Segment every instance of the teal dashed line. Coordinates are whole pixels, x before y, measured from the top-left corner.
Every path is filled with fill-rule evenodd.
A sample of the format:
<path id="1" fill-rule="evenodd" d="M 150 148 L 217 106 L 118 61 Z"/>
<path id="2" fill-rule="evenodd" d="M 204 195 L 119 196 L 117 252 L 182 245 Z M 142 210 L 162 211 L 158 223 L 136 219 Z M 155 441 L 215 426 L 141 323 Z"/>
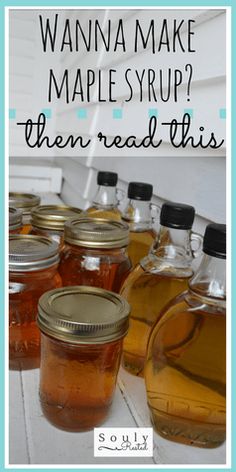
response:
<path id="1" fill-rule="evenodd" d="M 10 108 L 9 111 L 9 119 L 15 119 L 16 117 L 16 109 Z"/>
<path id="2" fill-rule="evenodd" d="M 87 117 L 87 110 L 84 108 L 79 108 L 77 111 L 77 115 L 78 119 L 86 119 Z"/>
<path id="3" fill-rule="evenodd" d="M 150 118 L 154 116 L 154 117 L 158 117 L 158 110 L 155 108 L 151 108 L 148 110 L 148 114 L 149 118 Z"/>
<path id="4" fill-rule="evenodd" d="M 46 118 L 50 119 L 52 116 L 52 110 L 49 108 L 45 108 L 41 111 L 45 116 Z"/>
<path id="5" fill-rule="evenodd" d="M 123 112 L 121 108 L 117 109 L 113 109 L 113 119 L 122 119 L 123 117 Z"/>
<path id="6" fill-rule="evenodd" d="M 189 108 L 190 109 L 185 109 L 182 111 L 185 113 L 183 114 L 188 113 L 191 118 L 193 118 L 193 109 Z"/>
<path id="7" fill-rule="evenodd" d="M 219 108 L 219 115 L 220 119 L 226 119 L 226 109 L 225 108 L 221 108 L 220 110 Z"/>

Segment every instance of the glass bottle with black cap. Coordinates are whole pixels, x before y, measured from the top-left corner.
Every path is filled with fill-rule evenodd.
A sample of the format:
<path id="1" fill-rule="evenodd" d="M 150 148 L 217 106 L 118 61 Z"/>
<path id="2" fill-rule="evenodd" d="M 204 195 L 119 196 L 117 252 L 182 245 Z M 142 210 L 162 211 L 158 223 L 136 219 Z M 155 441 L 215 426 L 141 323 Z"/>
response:
<path id="1" fill-rule="evenodd" d="M 147 359 L 145 367 L 145 378 L 149 408 L 154 428 L 164 437 L 175 441 L 202 447 L 216 447 L 225 441 L 226 407 L 225 401 L 226 387 L 226 285 L 225 281 L 226 237 L 226 225 L 211 224 L 206 227 L 203 244 L 203 255 L 201 263 L 193 278 L 189 282 L 188 290 L 171 301 L 161 319 L 153 328 L 148 345 Z"/>
<path id="2" fill-rule="evenodd" d="M 114 220 L 121 220 L 121 213 L 118 207 L 119 202 L 123 195 L 122 191 L 117 189 L 118 174 L 113 172 L 99 171 L 97 175 L 97 179 L 98 189 L 91 206 L 86 210 L 90 217 L 103 218 Z"/>
<path id="3" fill-rule="evenodd" d="M 201 238 L 190 231 L 194 220 L 195 211 L 193 207 L 188 205 L 177 203 L 167 202 L 162 205 L 160 217 L 160 231 L 147 257 L 143 258 L 140 262 L 131 272 L 125 281 L 121 290 L 121 294 L 131 304 L 130 325 L 128 333 L 124 341 L 123 352 L 123 365 L 129 372 L 135 375 L 143 376 L 143 370 L 145 361 L 148 338 L 152 327 L 160 317 L 163 307 L 174 297 L 187 288 L 188 280 L 193 275 L 192 262 L 194 255 L 192 247 L 192 241 L 197 239 L 199 247 L 201 244 Z"/>
<path id="4" fill-rule="evenodd" d="M 157 234 L 153 227 L 152 209 L 156 211 L 158 207 L 150 202 L 151 200 L 153 192 L 153 187 L 151 184 L 140 182 L 130 182 L 128 188 L 128 195 L 129 202 L 122 215 L 122 220 L 129 224 L 130 232 L 130 242 L 128 248 L 128 253 L 133 266 L 135 266 L 141 259 L 147 255 L 152 244 Z"/>

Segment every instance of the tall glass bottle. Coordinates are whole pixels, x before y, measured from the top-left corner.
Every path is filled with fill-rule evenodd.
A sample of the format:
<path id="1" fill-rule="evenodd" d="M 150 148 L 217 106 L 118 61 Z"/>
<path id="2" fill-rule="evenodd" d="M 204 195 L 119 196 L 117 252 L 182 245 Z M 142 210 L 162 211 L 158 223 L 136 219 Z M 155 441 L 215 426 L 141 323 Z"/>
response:
<path id="1" fill-rule="evenodd" d="M 201 447 L 216 447 L 225 441 L 225 426 L 226 418 L 225 409 L 226 379 L 226 295 L 225 272 L 226 244 L 226 225 L 211 224 L 206 227 L 203 246 L 204 255 L 200 266 L 195 275 L 190 281 L 188 290 L 171 301 L 161 319 L 154 327 L 149 340 L 145 374 L 148 403 L 153 424 L 158 433 L 168 439 Z"/>
<path id="2" fill-rule="evenodd" d="M 131 307 L 130 320 L 130 325 L 128 333 L 124 340 L 123 351 L 123 365 L 131 374 L 142 376 L 145 361 L 148 338 L 152 327 L 160 317 L 163 307 L 174 297 L 187 288 L 188 281 L 193 273 L 191 265 L 193 257 L 193 252 L 191 246 L 191 240 L 194 236 L 191 232 L 195 211 L 192 206 L 176 203 L 169 202 L 162 205 L 160 220 L 160 231 L 147 257 L 143 258 L 140 262 L 131 272 L 125 281 L 120 293 L 129 303 Z"/>
<path id="3" fill-rule="evenodd" d="M 98 189 L 93 201 L 92 206 L 87 209 L 86 211 L 90 216 L 98 218 L 105 218 L 115 220 L 121 220 L 121 213 L 118 207 L 119 203 L 118 196 L 118 190 L 116 187 L 118 179 L 118 174 L 113 172 L 99 171 L 97 175 L 97 179 Z"/>
<path id="4" fill-rule="evenodd" d="M 153 188 L 151 184 L 139 182 L 130 182 L 128 188 L 128 195 L 129 201 L 127 206 L 122 215 L 122 220 L 129 224 L 130 232 L 130 242 L 128 248 L 128 253 L 133 266 L 134 266 L 144 257 L 148 254 L 150 247 L 154 240 L 157 234 L 153 227 L 153 220 L 151 211 L 154 206 L 150 203 L 153 192 Z"/>

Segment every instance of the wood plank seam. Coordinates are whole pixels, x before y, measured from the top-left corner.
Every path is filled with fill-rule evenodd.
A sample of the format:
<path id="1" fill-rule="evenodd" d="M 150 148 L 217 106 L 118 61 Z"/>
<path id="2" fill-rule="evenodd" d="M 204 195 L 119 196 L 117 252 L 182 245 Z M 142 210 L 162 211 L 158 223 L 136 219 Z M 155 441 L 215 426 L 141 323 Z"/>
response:
<path id="1" fill-rule="evenodd" d="M 25 428 L 26 442 L 26 449 L 28 461 L 28 464 L 32 464 L 31 460 L 29 442 L 29 437 L 27 425 L 26 414 L 25 401 L 24 390 L 22 374 L 22 371 L 20 371 L 20 386 L 21 390 L 22 398 L 23 411 Z"/>
<path id="2" fill-rule="evenodd" d="M 136 408 L 132 401 L 130 396 L 128 395 L 124 384 L 121 379 L 121 378 L 118 377 L 117 387 L 118 387 L 125 402 L 134 421 L 138 428 L 139 427 L 147 427 L 147 425 L 143 423 L 143 422 L 139 416 Z M 154 464 L 161 464 L 161 462 L 159 458 L 158 448 L 154 440 L 153 443 L 153 455 L 152 459 Z"/>

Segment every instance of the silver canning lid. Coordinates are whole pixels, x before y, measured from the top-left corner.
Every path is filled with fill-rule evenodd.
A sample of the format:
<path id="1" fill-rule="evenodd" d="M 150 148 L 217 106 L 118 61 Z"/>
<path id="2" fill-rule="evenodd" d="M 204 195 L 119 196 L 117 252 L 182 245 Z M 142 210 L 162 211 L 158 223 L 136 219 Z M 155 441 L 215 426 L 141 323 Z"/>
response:
<path id="1" fill-rule="evenodd" d="M 130 311 L 130 306 L 121 296 L 112 292 L 99 288 L 84 286 L 75 286 L 71 287 L 64 287 L 52 290 L 45 293 L 40 297 L 38 305 L 38 314 L 37 323 L 42 332 L 62 341 L 78 344 L 99 344 L 113 341 L 122 338 L 128 332 L 128 319 Z"/>
<path id="2" fill-rule="evenodd" d="M 58 244 L 47 237 L 31 235 L 11 235 L 9 239 L 9 271 L 12 272 L 32 271 L 47 268 L 59 262 Z"/>
<path id="3" fill-rule="evenodd" d="M 22 214 L 21 210 L 13 207 L 9 207 L 9 231 L 12 231 L 21 228 L 22 224 Z"/>
<path id="4" fill-rule="evenodd" d="M 100 218 L 84 217 L 86 218 L 74 219 L 65 223 L 65 231 L 64 238 L 66 242 L 76 245 L 92 248 L 119 248 L 127 246 L 129 242 L 129 229 L 128 225 L 122 222 Z"/>
<path id="5" fill-rule="evenodd" d="M 9 206 L 12 206 L 16 208 L 20 208 L 22 210 L 23 214 L 29 214 L 33 208 L 39 205 L 40 203 L 40 197 L 36 195 L 32 194 L 15 192 L 10 192 L 9 195 Z"/>
<path id="6" fill-rule="evenodd" d="M 31 215 L 31 224 L 37 227 L 47 229 L 52 229 L 56 230 L 63 231 L 64 229 L 65 222 L 73 218 L 78 217 L 85 214 L 81 209 L 64 205 L 42 205 L 32 210 Z"/>

